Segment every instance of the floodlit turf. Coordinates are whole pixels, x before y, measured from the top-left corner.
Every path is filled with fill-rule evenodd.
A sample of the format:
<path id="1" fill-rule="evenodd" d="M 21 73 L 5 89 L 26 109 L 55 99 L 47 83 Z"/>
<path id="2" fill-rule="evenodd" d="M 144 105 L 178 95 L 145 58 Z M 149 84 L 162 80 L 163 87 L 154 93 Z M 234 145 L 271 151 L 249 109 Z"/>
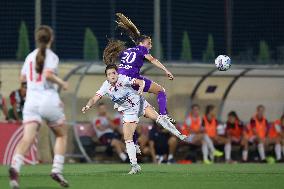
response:
<path id="1" fill-rule="evenodd" d="M 147 189 L 206 189 L 243 189 L 247 188 L 256 189 L 276 189 L 284 188 L 284 164 L 239 164 L 229 165 L 225 164 L 205 165 L 198 164 L 186 165 L 159 165 L 145 164 L 141 165 L 143 173 L 136 175 L 129 175 L 125 174 L 129 171 L 129 165 L 125 164 L 70 164 L 65 166 L 65 175 L 69 182 L 72 189 L 105 189 L 112 188 L 117 189 L 121 188 L 125 189 L 129 188 L 134 189 L 140 188 Z M 50 189 L 61 188 L 49 178 L 50 165 L 40 165 L 36 166 L 23 166 L 20 185 L 22 189 Z M 4 189 L 8 188 L 7 167 L 0 166 L 0 189 Z"/>

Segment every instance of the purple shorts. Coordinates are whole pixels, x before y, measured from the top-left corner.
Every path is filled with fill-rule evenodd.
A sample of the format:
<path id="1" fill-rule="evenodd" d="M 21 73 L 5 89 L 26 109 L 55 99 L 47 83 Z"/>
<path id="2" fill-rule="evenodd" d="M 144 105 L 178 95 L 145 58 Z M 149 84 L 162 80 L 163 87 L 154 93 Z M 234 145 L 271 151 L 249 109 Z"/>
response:
<path id="1" fill-rule="evenodd" d="M 136 77 L 138 79 L 146 81 L 145 82 L 145 86 L 143 91 L 146 92 L 148 92 L 150 88 L 152 81 L 146 77 L 140 75 Z M 137 91 L 138 91 L 139 87 L 140 86 L 134 85 L 136 86 L 132 86 L 133 89 Z"/>

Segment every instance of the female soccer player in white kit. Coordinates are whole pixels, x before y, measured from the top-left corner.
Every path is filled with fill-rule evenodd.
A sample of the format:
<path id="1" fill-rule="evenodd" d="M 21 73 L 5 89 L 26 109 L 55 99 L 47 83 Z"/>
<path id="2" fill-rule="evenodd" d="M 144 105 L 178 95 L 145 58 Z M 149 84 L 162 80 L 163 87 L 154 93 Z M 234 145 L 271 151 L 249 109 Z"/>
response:
<path id="1" fill-rule="evenodd" d="M 67 83 L 65 82 L 57 76 L 57 72 L 59 60 L 58 57 L 50 48 L 53 41 L 53 32 L 51 28 L 47 26 L 40 26 L 36 32 L 35 36 L 38 47 L 26 57 L 26 59 L 21 71 L 21 81 L 27 81 L 27 94 L 23 112 L 23 118 L 24 132 L 23 137 L 17 146 L 9 171 L 10 181 L 10 185 L 12 189 L 19 188 L 18 175 L 23 164 L 24 156 L 27 153 L 35 138 L 39 128 L 43 120 L 46 120 L 48 125 L 55 134 L 56 138 L 54 149 L 54 157 L 52 169 L 50 176 L 62 186 L 64 187 L 68 187 L 68 183 L 62 175 L 64 160 L 64 155 L 66 150 L 67 136 L 67 127 L 65 124 L 65 117 L 62 103 L 58 93 L 58 86 L 62 87 L 65 91 L 67 88 Z"/>
<path id="2" fill-rule="evenodd" d="M 161 126 L 168 130 L 182 140 L 184 140 L 186 137 L 179 132 L 175 127 L 167 118 L 165 115 L 159 115 L 147 101 L 139 94 L 142 94 L 145 85 L 145 81 L 139 79 L 133 78 L 128 77 L 124 75 L 119 75 L 117 71 L 117 66 L 111 64 L 106 67 L 105 72 L 107 79 L 96 93 L 96 95 L 89 100 L 86 106 L 85 105 L 82 109 L 83 114 L 92 107 L 101 97 L 105 95 L 109 97 L 112 101 L 118 105 L 118 111 L 122 112 L 123 116 L 123 130 L 124 138 L 126 145 L 126 150 L 129 157 L 130 161 L 132 167 L 129 174 L 135 174 L 141 171 L 141 167 L 137 163 L 136 152 L 137 154 L 135 145 L 133 141 L 133 135 L 136 129 L 137 125 L 140 116 L 144 115 L 144 116 L 156 121 Z M 132 88 L 132 85 L 139 85 L 139 90 L 137 91 Z"/>

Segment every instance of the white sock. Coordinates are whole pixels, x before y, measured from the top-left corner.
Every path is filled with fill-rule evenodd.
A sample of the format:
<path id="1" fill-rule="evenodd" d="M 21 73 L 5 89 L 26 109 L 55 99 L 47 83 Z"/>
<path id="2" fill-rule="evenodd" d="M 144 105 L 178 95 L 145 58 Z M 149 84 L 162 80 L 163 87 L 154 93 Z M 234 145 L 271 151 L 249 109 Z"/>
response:
<path id="1" fill-rule="evenodd" d="M 281 158 L 281 145 L 279 144 L 275 144 L 275 148 L 276 160 L 280 160 Z"/>
<path id="2" fill-rule="evenodd" d="M 248 159 L 248 150 L 245 150 L 245 148 L 242 152 L 242 157 L 243 161 L 247 161 Z"/>
<path id="3" fill-rule="evenodd" d="M 203 158 L 204 162 L 206 160 L 208 160 L 208 146 L 206 142 L 203 142 L 202 145 L 202 150 Z"/>
<path id="4" fill-rule="evenodd" d="M 13 167 L 19 174 L 21 166 L 24 164 L 24 156 L 20 154 L 15 154 L 13 157 L 11 165 L 12 169 Z"/>
<path id="5" fill-rule="evenodd" d="M 157 119 L 156 118 L 156 123 L 157 123 L 164 128 L 169 131 L 174 135 L 178 137 L 180 136 L 178 135 L 182 135 L 181 134 L 171 122 L 167 119 L 166 119 L 164 115 L 159 115 Z"/>
<path id="6" fill-rule="evenodd" d="M 284 144 L 282 147 L 282 152 L 284 157 Z"/>
<path id="7" fill-rule="evenodd" d="M 126 150 L 130 160 L 131 164 L 133 165 L 137 164 L 136 151 L 135 145 L 133 141 L 131 140 L 127 140 L 129 141 L 125 141 L 126 145 Z"/>
<path id="8" fill-rule="evenodd" d="M 258 147 L 258 150 L 261 160 L 265 160 L 266 156 L 265 158 L 264 144 L 263 143 L 259 143 L 257 147 Z"/>
<path id="9" fill-rule="evenodd" d="M 204 140 L 207 144 L 210 151 L 212 154 L 215 150 L 215 148 L 213 142 L 207 134 L 204 134 Z"/>
<path id="10" fill-rule="evenodd" d="M 225 155 L 225 159 L 226 161 L 231 160 L 231 143 L 226 143 L 224 147 Z"/>
<path id="11" fill-rule="evenodd" d="M 173 154 L 169 154 L 168 156 L 168 160 L 171 159 L 173 159 Z"/>
<path id="12" fill-rule="evenodd" d="M 54 173 L 62 173 L 63 169 L 64 162 L 65 158 L 63 155 L 55 154 L 54 156 L 52 170 L 51 172 Z"/>
<path id="13" fill-rule="evenodd" d="M 125 153 L 121 152 L 119 155 L 119 156 L 123 162 L 124 161 L 127 159 L 127 155 Z"/>

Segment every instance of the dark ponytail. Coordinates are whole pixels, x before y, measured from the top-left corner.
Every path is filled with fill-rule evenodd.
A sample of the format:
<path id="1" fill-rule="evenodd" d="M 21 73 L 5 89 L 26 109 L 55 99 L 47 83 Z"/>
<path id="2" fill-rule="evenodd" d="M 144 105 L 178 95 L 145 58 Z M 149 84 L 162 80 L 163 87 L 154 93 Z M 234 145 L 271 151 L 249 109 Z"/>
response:
<path id="1" fill-rule="evenodd" d="M 41 26 L 37 29 L 36 34 L 36 41 L 39 49 L 37 54 L 36 57 L 36 72 L 40 74 L 42 73 L 44 67 L 44 63 L 46 55 L 46 49 L 48 44 L 52 39 L 53 33 L 52 29 L 48 26 Z"/>

